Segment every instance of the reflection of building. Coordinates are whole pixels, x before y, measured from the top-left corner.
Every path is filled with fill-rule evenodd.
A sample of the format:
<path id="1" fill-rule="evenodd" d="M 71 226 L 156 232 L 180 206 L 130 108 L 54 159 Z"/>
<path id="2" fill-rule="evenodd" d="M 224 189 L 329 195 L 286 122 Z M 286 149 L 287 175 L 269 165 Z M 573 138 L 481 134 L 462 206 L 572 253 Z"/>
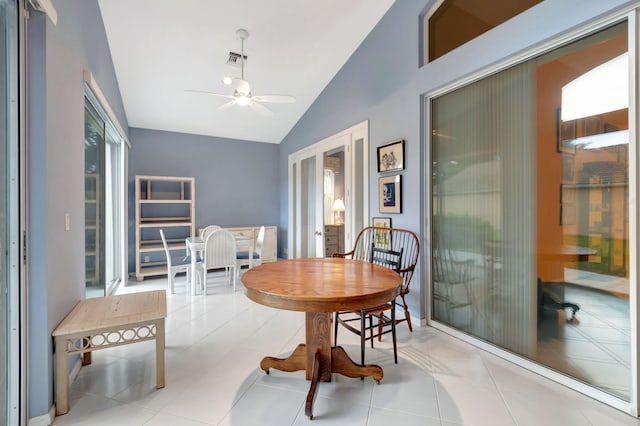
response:
<path id="1" fill-rule="evenodd" d="M 628 272 L 628 227 L 627 208 L 628 186 L 627 165 L 623 163 L 607 161 L 584 163 L 582 171 L 574 188 L 576 192 L 575 196 L 578 215 L 574 236 L 565 232 L 565 239 L 577 245 L 591 248 L 596 250 L 598 254 L 590 257 L 588 262 L 584 267 L 589 270 L 602 273 L 623 276 L 627 276 Z"/>

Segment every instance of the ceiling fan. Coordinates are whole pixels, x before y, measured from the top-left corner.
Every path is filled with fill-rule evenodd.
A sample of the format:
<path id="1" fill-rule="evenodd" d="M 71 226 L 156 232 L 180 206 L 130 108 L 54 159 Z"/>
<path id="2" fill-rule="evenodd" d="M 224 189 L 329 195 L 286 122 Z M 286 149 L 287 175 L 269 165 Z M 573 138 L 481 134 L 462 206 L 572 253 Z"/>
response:
<path id="1" fill-rule="evenodd" d="M 241 39 L 241 53 L 240 57 L 241 67 L 241 78 L 236 78 L 224 77 L 223 84 L 233 87 L 234 91 L 231 95 L 216 93 L 208 91 L 186 89 L 187 92 L 203 93 L 214 96 L 230 99 L 230 101 L 217 108 L 217 110 L 223 110 L 231 107 L 235 105 L 243 107 L 249 107 L 257 112 L 268 116 L 273 115 L 273 112 L 261 103 L 291 103 L 295 102 L 295 98 L 291 96 L 281 95 L 252 95 L 249 82 L 244 79 L 244 63 L 245 59 L 244 52 L 244 41 L 248 38 L 249 34 L 247 30 L 239 28 L 236 32 L 237 37 Z"/>

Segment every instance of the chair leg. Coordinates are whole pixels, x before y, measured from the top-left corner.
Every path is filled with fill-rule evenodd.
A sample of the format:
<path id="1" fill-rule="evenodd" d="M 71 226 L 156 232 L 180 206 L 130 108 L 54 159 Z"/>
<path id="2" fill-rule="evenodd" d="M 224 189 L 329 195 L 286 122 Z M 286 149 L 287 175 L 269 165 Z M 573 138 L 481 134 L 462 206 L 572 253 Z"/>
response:
<path id="1" fill-rule="evenodd" d="M 405 301 L 404 294 L 402 294 L 401 296 L 403 311 L 404 309 L 405 320 L 407 321 L 408 327 L 411 333 L 413 331 L 411 319 L 408 306 Z"/>
<path id="2" fill-rule="evenodd" d="M 170 294 L 174 294 L 175 290 L 174 285 L 174 275 L 170 270 L 167 275 L 167 286 L 170 293 Z"/>
<path id="3" fill-rule="evenodd" d="M 366 328 L 365 330 L 366 324 L 366 316 L 364 311 L 361 311 L 360 315 L 361 319 L 361 328 L 360 332 L 361 342 L 361 365 L 365 365 L 365 346 Z"/>
<path id="4" fill-rule="evenodd" d="M 232 280 L 233 278 L 233 290 L 235 294 L 236 289 L 237 273 L 236 268 L 235 266 L 231 266 L 230 268 L 229 266 L 229 273 L 232 273 L 233 275 Z M 233 271 L 231 271 L 231 268 L 233 268 Z"/>
<path id="5" fill-rule="evenodd" d="M 394 303 L 391 310 L 391 321 L 392 333 L 392 337 L 394 356 L 394 361 L 396 365 L 398 362 L 397 353 L 396 332 L 396 324 L 395 307 L 395 303 Z"/>
<path id="6" fill-rule="evenodd" d="M 374 348 L 373 322 L 373 315 L 369 315 L 369 327 L 370 337 L 369 337 L 371 348 Z"/>
<path id="7" fill-rule="evenodd" d="M 334 315 L 334 336 L 333 347 L 337 347 L 338 326 L 339 324 L 338 317 L 338 313 L 336 312 Z"/>
<path id="8" fill-rule="evenodd" d="M 205 267 L 204 266 L 202 272 L 201 276 L 202 276 L 201 282 L 201 286 L 203 290 L 203 295 L 206 296 L 207 294 L 207 268 Z"/>

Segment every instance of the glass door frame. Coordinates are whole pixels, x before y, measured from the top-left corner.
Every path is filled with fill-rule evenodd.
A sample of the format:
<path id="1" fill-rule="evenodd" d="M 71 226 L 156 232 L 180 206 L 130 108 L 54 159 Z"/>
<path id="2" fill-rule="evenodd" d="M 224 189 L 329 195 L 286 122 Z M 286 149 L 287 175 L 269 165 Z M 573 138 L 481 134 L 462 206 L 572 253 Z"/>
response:
<path id="1" fill-rule="evenodd" d="M 528 359 L 486 342 L 433 319 L 433 300 L 431 259 L 433 254 L 431 244 L 426 245 L 421 267 L 426 271 L 423 289 L 426 312 L 427 325 L 443 331 L 484 350 L 557 382 L 636 417 L 639 415 L 640 399 L 639 391 L 640 375 L 638 363 L 639 344 L 638 311 L 640 304 L 640 295 L 638 291 L 638 271 L 640 271 L 640 239 L 637 234 L 640 229 L 640 179 L 638 167 L 638 126 L 639 118 L 638 69 L 636 65 L 640 57 L 640 8 L 635 4 L 567 32 L 546 43 L 532 47 L 519 54 L 469 75 L 463 79 L 453 82 L 434 91 L 423 94 L 423 107 L 421 111 L 424 122 L 422 165 L 424 179 L 423 204 L 423 229 L 431 234 L 432 188 L 432 177 L 433 169 L 430 146 L 432 137 L 431 100 L 472 82 L 566 44 L 611 25 L 626 19 L 628 23 L 629 78 L 629 200 L 628 209 L 629 219 L 630 343 L 631 396 L 628 402 Z"/>
<path id="2" fill-rule="evenodd" d="M 3 148 L 7 156 L 6 160 L 9 167 L 5 170 L 6 188 L 5 200 L 7 233 L 2 245 L 7 244 L 6 250 L 2 250 L 6 255 L 7 272 L 5 276 L 7 291 L 3 296 L 7 302 L 6 321 L 6 366 L 7 385 L 5 399 L 6 413 L 1 413 L 9 425 L 25 424 L 27 420 L 27 278 L 27 190 L 26 107 L 26 37 L 27 17 L 23 12 L 26 7 L 24 0 L 9 0 L 12 15 L 9 22 L 13 27 L 5 33 L 11 38 L 5 41 L 7 47 L 5 60 L 7 89 L 6 96 L 6 144 Z"/>
<path id="3" fill-rule="evenodd" d="M 85 98 L 93 107 L 104 122 L 105 139 L 103 156 L 110 146 L 117 145 L 111 156 L 112 163 L 103 165 L 103 169 L 110 168 L 113 190 L 116 194 L 111 193 L 112 209 L 108 214 L 119 216 L 112 223 L 114 228 L 109 230 L 116 240 L 111 246 L 114 251 L 111 255 L 113 268 L 112 272 L 115 276 L 114 280 L 104 283 L 104 295 L 111 295 L 118 291 L 120 285 L 125 286 L 128 274 L 127 216 L 128 203 L 127 186 L 128 149 L 132 148 L 126 133 L 121 125 L 98 84 L 90 71 L 85 70 L 83 75 L 85 84 Z M 103 180 L 107 175 L 105 169 Z M 107 187 L 106 179 L 103 187 Z M 102 242 L 104 251 L 106 244 Z"/>
<path id="4" fill-rule="evenodd" d="M 324 154 L 341 146 L 345 146 L 345 185 L 344 238 L 345 249 L 352 246 L 352 242 L 359 229 L 355 229 L 357 223 L 367 223 L 369 215 L 368 154 L 368 121 L 366 120 L 353 126 L 289 155 L 288 164 L 288 242 L 286 254 L 288 258 L 298 257 L 296 249 L 301 242 L 295 230 L 300 229 L 300 209 L 297 200 L 300 200 L 301 184 L 297 178 L 297 173 L 303 160 L 315 157 L 315 175 L 316 179 L 315 214 L 316 229 L 313 233 L 318 237 L 323 216 L 323 172 Z M 361 212 L 362 218 L 357 217 L 358 211 L 353 205 L 356 199 L 355 193 L 358 189 L 358 182 L 362 182 L 362 199 L 363 207 Z M 317 238 L 315 249 L 317 257 L 324 257 L 324 238 Z M 361 142 L 363 155 L 361 167 L 356 167 L 356 144 Z M 362 171 L 362 176 L 358 176 L 358 170 Z"/>

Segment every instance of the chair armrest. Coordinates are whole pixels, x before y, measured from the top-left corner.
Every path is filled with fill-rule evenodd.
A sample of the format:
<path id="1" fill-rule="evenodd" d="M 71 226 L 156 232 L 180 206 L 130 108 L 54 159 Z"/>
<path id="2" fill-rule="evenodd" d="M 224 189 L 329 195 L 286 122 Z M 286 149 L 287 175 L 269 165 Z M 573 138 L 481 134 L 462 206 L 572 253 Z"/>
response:
<path id="1" fill-rule="evenodd" d="M 435 260 L 440 266 L 436 269 L 438 273 L 434 276 L 434 280 L 446 282 L 467 282 L 473 279 L 471 276 L 471 268 L 475 265 L 475 261 L 472 259 L 461 260 L 436 258 Z M 441 277 L 437 275 L 442 274 Z"/>
<path id="2" fill-rule="evenodd" d="M 352 251 L 344 253 L 334 253 L 333 252 L 332 257 L 337 258 L 341 258 L 352 257 L 354 253 L 354 250 L 352 250 Z"/>

